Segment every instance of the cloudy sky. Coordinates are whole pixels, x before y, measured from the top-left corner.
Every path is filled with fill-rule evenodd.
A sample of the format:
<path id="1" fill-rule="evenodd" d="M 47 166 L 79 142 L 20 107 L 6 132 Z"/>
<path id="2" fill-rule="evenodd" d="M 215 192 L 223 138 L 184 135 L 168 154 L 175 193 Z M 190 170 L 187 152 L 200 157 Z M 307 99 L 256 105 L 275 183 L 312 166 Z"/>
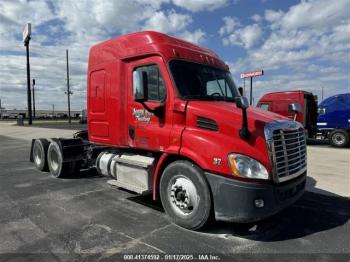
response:
<path id="1" fill-rule="evenodd" d="M 32 22 L 32 39 L 30 44 L 31 60 L 31 77 L 36 79 L 36 99 L 37 109 L 50 109 L 54 103 L 56 109 L 65 109 L 67 99 L 64 93 L 66 86 L 65 50 L 69 48 L 70 60 L 70 75 L 73 94 L 72 99 L 72 108 L 78 110 L 85 107 L 86 72 L 89 47 L 97 42 L 129 32 L 144 30 L 155 30 L 183 38 L 214 50 L 229 65 L 234 79 L 237 85 L 244 85 L 239 76 L 241 72 L 265 69 L 265 76 L 254 79 L 254 97 L 256 102 L 265 92 L 300 89 L 312 92 L 320 97 L 323 86 L 325 97 L 338 93 L 350 92 L 350 0 L 339 0 L 335 1 L 323 0 L 298 1 L 262 0 L 93 0 L 38 0 L 29 1 L 21 0 L 0 0 L 0 97 L 3 107 L 10 109 L 26 108 L 26 64 L 25 49 L 21 41 L 23 26 L 28 22 Z"/>

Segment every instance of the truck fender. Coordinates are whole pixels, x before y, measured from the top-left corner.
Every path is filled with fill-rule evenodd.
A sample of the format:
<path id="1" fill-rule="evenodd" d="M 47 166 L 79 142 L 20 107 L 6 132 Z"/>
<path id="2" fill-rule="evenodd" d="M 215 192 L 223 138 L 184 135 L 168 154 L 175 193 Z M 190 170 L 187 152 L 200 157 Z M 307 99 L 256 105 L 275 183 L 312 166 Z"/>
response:
<path id="1" fill-rule="evenodd" d="M 155 169 L 153 180 L 153 200 L 157 200 L 158 196 L 158 188 L 160 177 L 160 171 L 161 171 L 166 159 L 168 158 L 169 154 L 165 153 L 163 153 L 160 157 L 158 161 L 157 160 L 157 165 Z"/>
<path id="2" fill-rule="evenodd" d="M 198 157 L 195 159 L 191 156 L 195 157 L 195 153 L 193 151 L 192 154 L 187 154 L 182 152 L 181 155 L 172 154 L 164 153 L 161 155 L 157 163 L 157 165 L 155 169 L 153 180 L 153 200 L 157 200 L 158 198 L 158 192 L 160 179 L 162 171 L 167 164 L 172 162 L 172 160 L 181 160 L 186 159 L 194 163 L 200 167 L 201 168 L 203 168 L 204 163 L 205 165 L 205 160 L 203 159 L 198 159 Z M 200 162 L 197 162 L 194 160 L 200 160 Z M 169 160 L 171 161 L 169 163 L 168 159 Z"/>
<path id="3" fill-rule="evenodd" d="M 193 162 L 197 164 L 201 169 L 206 170 L 204 169 L 209 169 L 208 161 L 196 152 L 195 152 L 189 148 L 185 147 L 181 147 L 181 149 L 180 154 L 184 157 L 191 160 Z"/>
<path id="4" fill-rule="evenodd" d="M 60 149 L 62 154 L 63 162 L 70 162 L 82 160 L 84 159 L 84 148 L 87 144 L 80 138 L 51 138 L 47 140 L 51 143 L 52 142 L 56 142 L 58 145 Z"/>

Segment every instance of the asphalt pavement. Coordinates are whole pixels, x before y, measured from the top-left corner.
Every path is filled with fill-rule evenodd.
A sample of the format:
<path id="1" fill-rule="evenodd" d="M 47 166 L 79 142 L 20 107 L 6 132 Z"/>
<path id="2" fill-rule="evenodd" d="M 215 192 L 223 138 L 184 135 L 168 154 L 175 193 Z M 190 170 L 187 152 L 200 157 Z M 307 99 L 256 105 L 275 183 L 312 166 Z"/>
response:
<path id="1" fill-rule="evenodd" d="M 194 256 L 194 260 L 206 260 L 204 255 L 212 255 L 211 260 L 244 261 L 253 258 L 262 261 L 271 260 L 288 261 L 308 260 L 321 261 L 348 260 L 350 251 L 350 199 L 331 191 L 314 187 L 318 181 L 314 178 L 308 177 L 308 189 L 302 198 L 289 208 L 274 216 L 258 223 L 242 224 L 214 222 L 204 229 L 196 232 L 181 228 L 171 223 L 162 208 L 160 203 L 152 201 L 150 196 L 139 196 L 127 191 L 113 187 L 106 183 L 107 178 L 99 176 L 95 170 L 87 170 L 66 179 L 55 179 L 50 174 L 37 171 L 29 160 L 30 140 L 0 136 L 0 261 L 84 261 L 127 261 L 130 255 L 150 254 L 159 255 L 162 260 L 175 261 L 164 257 L 171 254 L 185 254 Z M 142 261 L 157 260 L 156 257 L 137 257 Z M 177 260 L 192 260 L 184 256 Z"/>

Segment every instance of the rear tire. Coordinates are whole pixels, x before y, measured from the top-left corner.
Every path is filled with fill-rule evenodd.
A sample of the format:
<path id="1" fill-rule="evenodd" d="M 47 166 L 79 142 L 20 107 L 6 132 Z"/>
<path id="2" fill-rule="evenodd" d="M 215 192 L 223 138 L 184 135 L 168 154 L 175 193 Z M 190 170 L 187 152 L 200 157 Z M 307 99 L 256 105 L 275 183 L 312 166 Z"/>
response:
<path id="1" fill-rule="evenodd" d="M 48 165 L 51 175 L 57 178 L 62 178 L 71 174 L 75 171 L 75 162 L 63 162 L 63 159 L 62 152 L 57 142 L 51 142 L 48 148 L 47 159 Z"/>
<path id="2" fill-rule="evenodd" d="M 35 139 L 32 150 L 33 161 L 35 165 L 35 166 L 38 170 L 47 172 L 49 170 L 47 162 L 47 153 L 49 145 L 49 142 L 45 139 Z"/>
<path id="3" fill-rule="evenodd" d="M 160 184 L 160 196 L 163 207 L 168 215 L 177 225 L 190 229 L 198 229 L 204 226 L 208 221 L 211 214 L 212 204 L 210 191 L 202 170 L 198 167 L 188 161 L 176 161 L 166 167 L 161 177 Z"/>
<path id="4" fill-rule="evenodd" d="M 329 135 L 330 139 L 331 145 L 335 147 L 346 147 L 349 143 L 349 133 L 343 130 L 333 130 L 335 131 L 331 132 L 330 137 Z"/>

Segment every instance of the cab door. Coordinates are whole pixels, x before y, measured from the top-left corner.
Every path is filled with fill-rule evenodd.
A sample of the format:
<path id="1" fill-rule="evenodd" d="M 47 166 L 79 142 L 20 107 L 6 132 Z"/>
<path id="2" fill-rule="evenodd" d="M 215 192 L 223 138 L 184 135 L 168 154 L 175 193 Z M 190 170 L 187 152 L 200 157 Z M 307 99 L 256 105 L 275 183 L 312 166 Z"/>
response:
<path id="1" fill-rule="evenodd" d="M 169 139 L 172 122 L 171 110 L 169 110 L 170 104 L 169 88 L 170 83 L 170 79 L 167 73 L 167 70 L 161 57 L 153 57 L 136 61 L 128 64 L 128 105 L 127 109 L 128 121 L 128 145 L 131 147 L 155 151 L 164 151 L 169 145 Z M 132 78 L 136 71 L 138 71 L 142 74 L 146 75 L 148 89 L 148 93 L 143 101 L 136 101 L 133 92 L 133 86 L 137 84 L 137 80 Z"/>

